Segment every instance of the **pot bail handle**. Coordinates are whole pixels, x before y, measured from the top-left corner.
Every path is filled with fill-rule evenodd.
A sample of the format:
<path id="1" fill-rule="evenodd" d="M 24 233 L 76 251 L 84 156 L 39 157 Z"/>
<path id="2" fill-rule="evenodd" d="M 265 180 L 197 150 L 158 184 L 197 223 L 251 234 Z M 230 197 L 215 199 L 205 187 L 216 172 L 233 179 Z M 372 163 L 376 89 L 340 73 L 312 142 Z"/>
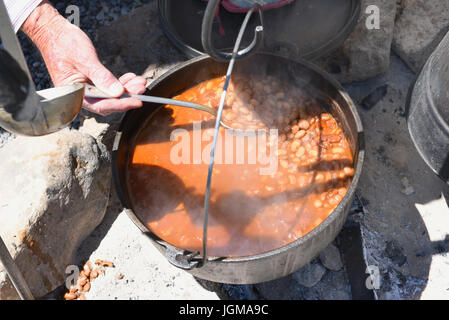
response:
<path id="1" fill-rule="evenodd" d="M 201 252 L 191 252 L 183 250 L 178 249 L 172 246 L 165 242 L 166 251 L 165 252 L 165 256 L 169 263 L 181 269 L 186 270 L 191 270 L 195 268 L 198 268 L 202 266 L 201 260 L 197 259 Z"/>
<path id="2" fill-rule="evenodd" d="M 222 61 L 230 61 L 234 53 L 226 53 L 218 51 L 212 44 L 212 32 L 213 22 L 217 8 L 221 0 L 209 0 L 203 19 L 201 38 L 203 47 L 206 53 L 217 60 Z M 256 3 L 248 12 L 243 23 L 242 28 L 244 29 L 249 21 L 249 19 L 256 8 L 259 14 L 260 25 L 255 28 L 255 34 L 252 42 L 248 47 L 237 52 L 235 59 L 243 58 L 249 56 L 257 51 L 261 46 L 263 42 L 263 35 L 264 31 L 263 22 L 263 13 L 260 5 Z"/>

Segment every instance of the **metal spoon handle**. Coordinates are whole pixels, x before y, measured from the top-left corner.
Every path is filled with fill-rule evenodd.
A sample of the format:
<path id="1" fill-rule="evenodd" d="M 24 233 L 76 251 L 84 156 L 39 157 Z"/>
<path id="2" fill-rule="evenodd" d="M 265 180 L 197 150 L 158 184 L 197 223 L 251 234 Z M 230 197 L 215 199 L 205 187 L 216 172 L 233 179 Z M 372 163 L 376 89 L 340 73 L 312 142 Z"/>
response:
<path id="1" fill-rule="evenodd" d="M 160 97 L 141 95 L 132 95 L 125 93 L 119 98 L 127 98 L 131 97 L 135 98 L 144 102 L 154 103 L 166 105 L 173 105 L 204 111 L 217 117 L 217 112 L 212 108 L 205 105 L 192 102 L 174 99 Z M 105 99 L 112 98 L 111 96 L 103 92 L 97 88 L 91 85 L 87 84 L 85 86 L 85 97 L 88 98 Z M 226 128 L 232 130 L 234 129 L 225 124 L 221 121 L 221 125 Z"/>

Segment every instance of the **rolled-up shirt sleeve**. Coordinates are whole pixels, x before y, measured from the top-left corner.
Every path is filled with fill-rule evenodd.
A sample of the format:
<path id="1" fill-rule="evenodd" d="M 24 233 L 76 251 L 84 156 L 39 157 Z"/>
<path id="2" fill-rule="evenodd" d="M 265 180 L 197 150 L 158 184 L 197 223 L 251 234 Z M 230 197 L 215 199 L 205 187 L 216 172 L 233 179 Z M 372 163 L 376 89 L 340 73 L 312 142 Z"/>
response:
<path id="1" fill-rule="evenodd" d="M 4 2 L 15 31 L 16 32 L 18 31 L 24 22 L 31 13 L 39 4 L 43 0 L 0 0 Z"/>

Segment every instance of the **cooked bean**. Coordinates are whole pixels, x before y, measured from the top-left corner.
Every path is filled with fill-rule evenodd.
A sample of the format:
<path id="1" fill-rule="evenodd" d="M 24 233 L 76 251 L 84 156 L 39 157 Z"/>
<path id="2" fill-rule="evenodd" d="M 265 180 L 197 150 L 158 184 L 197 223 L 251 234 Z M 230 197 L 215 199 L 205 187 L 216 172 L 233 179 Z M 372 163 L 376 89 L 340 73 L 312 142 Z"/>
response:
<path id="1" fill-rule="evenodd" d="M 94 271 L 93 269 L 90 275 L 90 281 L 92 281 L 94 279 L 98 277 L 98 269 L 94 269 Z"/>
<path id="2" fill-rule="evenodd" d="M 267 85 L 269 84 L 265 85 L 264 85 L 263 89 L 266 94 L 272 93 L 271 92 L 272 90 L 271 85 Z"/>
<path id="3" fill-rule="evenodd" d="M 92 269 L 91 264 L 90 266 L 90 262 L 86 262 L 84 266 L 83 267 L 84 275 L 85 273 L 86 277 L 88 277 Z"/>
<path id="4" fill-rule="evenodd" d="M 353 176 L 354 174 L 354 169 L 349 167 L 345 167 L 343 170 L 345 174 L 350 175 L 348 176 Z"/>
<path id="5" fill-rule="evenodd" d="M 312 157 L 317 157 L 319 152 L 317 152 L 319 151 L 315 149 L 311 149 L 309 152 L 309 155 Z"/>
<path id="6" fill-rule="evenodd" d="M 314 206 L 317 208 L 321 208 L 323 205 L 322 201 L 318 200 L 315 200 L 314 202 Z"/>
<path id="7" fill-rule="evenodd" d="M 299 128 L 305 130 L 307 130 L 310 126 L 308 121 L 303 119 L 299 121 L 298 124 Z"/>
<path id="8" fill-rule="evenodd" d="M 284 99 L 285 95 L 284 92 L 281 91 L 281 92 L 276 93 L 275 97 L 280 100 L 283 99 Z"/>
<path id="9" fill-rule="evenodd" d="M 81 287 L 84 286 L 87 282 L 87 278 L 80 278 L 78 279 L 78 283 Z"/>
<path id="10" fill-rule="evenodd" d="M 291 175 L 288 176 L 290 183 L 290 184 L 294 185 L 296 184 L 296 180 L 295 176 Z"/>
<path id="11" fill-rule="evenodd" d="M 337 154 L 341 154 L 345 152 L 346 151 L 342 148 L 340 147 L 336 147 L 331 150 L 333 152 L 331 153 Z"/>
<path id="12" fill-rule="evenodd" d="M 75 293 L 68 292 L 70 293 L 66 293 L 64 296 L 64 299 L 67 300 L 73 300 L 77 298 L 75 297 L 77 297 Z"/>
<path id="13" fill-rule="evenodd" d="M 88 282 L 84 285 L 83 290 L 83 292 L 89 292 L 91 288 L 91 286 L 90 282 Z"/>
<path id="14" fill-rule="evenodd" d="M 302 157 L 305 153 L 306 149 L 305 148 L 301 146 L 297 151 L 296 154 L 297 157 Z"/>
<path id="15" fill-rule="evenodd" d="M 291 150 L 292 152 L 296 152 L 300 146 L 300 143 L 299 142 L 295 140 L 295 141 L 292 142 L 291 146 Z"/>
<path id="16" fill-rule="evenodd" d="M 295 134 L 294 138 L 296 139 L 300 139 L 302 138 L 306 135 L 306 131 L 304 130 L 300 130 Z"/>
<path id="17" fill-rule="evenodd" d="M 282 160 L 280 160 L 281 167 L 286 168 L 288 168 L 288 161 Z"/>
<path id="18" fill-rule="evenodd" d="M 335 134 L 331 134 L 329 135 L 325 135 L 321 138 L 325 141 L 328 141 L 334 143 L 340 142 L 342 138 L 341 137 L 340 135 Z"/>

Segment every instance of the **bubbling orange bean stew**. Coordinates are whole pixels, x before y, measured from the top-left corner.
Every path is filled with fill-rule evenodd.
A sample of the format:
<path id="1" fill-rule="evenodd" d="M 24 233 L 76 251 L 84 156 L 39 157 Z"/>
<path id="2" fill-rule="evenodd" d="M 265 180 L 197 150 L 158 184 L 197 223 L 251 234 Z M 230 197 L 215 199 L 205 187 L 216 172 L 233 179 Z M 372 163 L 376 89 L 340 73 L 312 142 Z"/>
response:
<path id="1" fill-rule="evenodd" d="M 273 250 L 285 245 L 305 235 L 323 222 L 337 206 L 345 195 L 354 174 L 353 163 L 353 153 L 341 126 L 316 98 L 302 90 L 269 76 L 257 81 L 236 74 L 231 80 L 222 119 L 235 129 L 265 130 L 278 129 L 277 140 L 267 139 L 266 155 L 275 155 L 275 170 L 266 174 L 261 174 L 261 169 L 270 166 L 266 161 L 249 161 L 250 156 L 259 145 L 255 142 L 260 135 L 247 136 L 243 146 L 237 142 L 238 136 L 235 131 L 220 127 L 212 179 L 208 229 L 208 256 L 233 257 L 254 255 Z M 215 117 L 207 113 L 191 109 L 168 105 L 160 108 L 147 121 L 136 137 L 134 149 L 129 158 L 127 180 L 134 212 L 141 221 L 158 237 L 177 247 L 193 251 L 202 251 L 202 242 L 204 197 Z M 198 102 L 217 109 L 225 78 L 220 77 L 203 82 L 173 97 L 177 99 Z M 244 161 L 236 160 L 244 150 Z"/>

